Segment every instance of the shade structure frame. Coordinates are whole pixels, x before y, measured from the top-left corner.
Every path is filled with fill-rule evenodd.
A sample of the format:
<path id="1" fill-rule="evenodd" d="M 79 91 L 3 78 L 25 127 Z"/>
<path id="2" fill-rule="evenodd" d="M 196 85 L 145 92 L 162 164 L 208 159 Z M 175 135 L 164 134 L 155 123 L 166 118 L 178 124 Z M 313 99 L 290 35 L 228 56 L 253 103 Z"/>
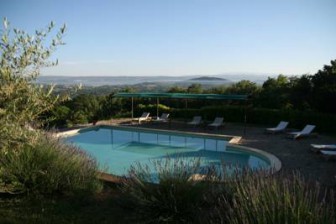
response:
<path id="1" fill-rule="evenodd" d="M 244 101 L 245 103 L 244 124 L 244 132 L 243 130 L 244 135 L 246 134 L 247 114 L 246 112 L 247 108 L 247 103 L 251 96 L 247 95 L 225 94 L 202 94 L 180 93 L 153 93 L 149 92 L 135 93 L 129 93 L 122 92 L 114 94 L 114 97 L 128 98 L 132 98 L 132 120 L 133 118 L 133 112 L 134 114 L 133 107 L 133 99 L 135 98 L 156 98 L 157 102 L 157 118 L 159 115 L 159 111 L 158 107 L 159 103 L 159 98 L 185 99 L 186 99 L 186 106 L 187 104 L 187 100 L 189 99 L 202 100 L 200 99 L 213 100 L 235 100 Z"/>
<path id="2" fill-rule="evenodd" d="M 185 99 L 199 99 L 228 100 L 247 100 L 249 99 L 249 95 L 245 95 L 227 94 L 199 94 L 179 93 L 149 93 L 145 92 L 141 93 L 127 93 L 122 92 L 114 94 L 114 97 L 129 98 L 164 98 Z"/>

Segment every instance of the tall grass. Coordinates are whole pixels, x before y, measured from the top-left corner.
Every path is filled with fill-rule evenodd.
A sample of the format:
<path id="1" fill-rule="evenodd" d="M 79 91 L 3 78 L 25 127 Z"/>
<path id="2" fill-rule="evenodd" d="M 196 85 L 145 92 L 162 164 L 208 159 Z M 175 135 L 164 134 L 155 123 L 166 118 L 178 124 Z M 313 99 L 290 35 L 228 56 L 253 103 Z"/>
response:
<path id="1" fill-rule="evenodd" d="M 94 160 L 75 147 L 66 145 L 57 140 L 42 134 L 39 134 L 37 141 L 18 144 L 13 148 L 0 151 L 0 185 L 1 191 L 17 194 L 19 193 L 36 194 L 68 193 L 79 192 L 94 192 L 100 189 L 101 185 L 98 179 L 98 166 Z"/>
<path id="2" fill-rule="evenodd" d="M 126 179 L 122 185 L 122 190 L 128 196 L 127 204 L 136 211 L 137 222 L 152 223 L 248 223 L 317 223 L 336 223 L 335 196 L 332 192 L 328 193 L 321 191 L 318 184 L 314 185 L 309 184 L 297 173 L 288 176 L 282 175 L 270 176 L 267 171 L 238 170 L 232 174 L 232 168 L 229 175 L 225 175 L 226 180 L 211 168 L 206 173 L 202 173 L 202 180 L 196 180 L 192 177 L 200 171 L 201 165 L 198 158 L 191 162 L 186 162 L 182 159 L 157 160 L 152 168 L 138 164 L 130 170 L 131 179 Z"/>
<path id="3" fill-rule="evenodd" d="M 244 223 L 256 223 L 260 224 L 277 223 L 305 223 L 309 224 L 324 223 L 336 223 L 336 213 L 334 201 L 335 199 L 333 192 L 327 193 L 320 190 L 320 186 L 317 183 L 313 185 L 308 184 L 297 172 L 290 176 L 270 176 L 266 177 L 263 175 L 250 172 L 244 176 L 237 177 L 231 183 L 236 190 L 233 196 L 233 200 L 228 201 L 223 195 L 220 201 L 216 206 L 217 218 L 216 222 L 237 224 Z M 229 201 L 230 203 L 229 212 L 227 212 L 227 207 Z"/>
<path id="4" fill-rule="evenodd" d="M 210 189 L 207 181 L 196 181 L 192 180 L 191 176 L 199 171 L 200 167 L 200 161 L 196 159 L 190 162 L 187 162 L 181 158 L 175 159 L 168 158 L 153 162 L 153 168 L 139 164 L 133 166 L 130 170 L 130 174 L 131 178 L 124 181 L 122 186 L 122 190 L 128 198 L 131 205 L 136 211 L 137 217 L 137 221 L 142 221 L 146 223 L 185 223 L 196 222 L 198 217 L 198 213 L 205 202 L 204 197 Z"/>

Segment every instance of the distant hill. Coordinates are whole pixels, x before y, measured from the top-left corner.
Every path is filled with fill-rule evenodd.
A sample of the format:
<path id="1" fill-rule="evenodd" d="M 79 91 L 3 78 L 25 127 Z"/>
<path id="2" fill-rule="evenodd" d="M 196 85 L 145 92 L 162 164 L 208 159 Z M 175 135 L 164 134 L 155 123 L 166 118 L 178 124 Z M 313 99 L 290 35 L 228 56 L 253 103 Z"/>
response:
<path id="1" fill-rule="evenodd" d="M 201 76 L 203 77 L 199 77 L 190 79 L 190 81 L 220 81 L 222 82 L 229 81 L 229 80 L 222 78 L 215 77 L 205 76 Z"/>
<path id="2" fill-rule="evenodd" d="M 130 88 L 136 92 L 165 92 L 174 87 L 188 88 L 191 84 L 201 84 L 204 90 L 216 87 L 217 86 L 228 86 L 243 79 L 253 81 L 260 85 L 267 79 L 267 76 L 257 75 L 237 75 L 224 74 L 219 77 L 199 75 L 191 76 L 39 76 L 35 83 L 48 85 L 51 84 L 56 84 L 55 93 L 58 94 L 68 90 L 74 86 L 82 84 L 83 88 L 75 93 L 77 94 L 84 94 L 107 95 L 113 92 L 118 92 L 123 91 L 127 88 Z"/>
<path id="3" fill-rule="evenodd" d="M 227 85 L 243 80 L 249 80 L 256 83 L 261 85 L 271 75 L 235 74 L 222 74 L 220 75 L 208 76 L 204 75 L 182 76 L 39 76 L 36 81 L 36 83 L 41 84 L 52 84 L 68 86 L 76 85 L 81 84 L 85 86 L 90 86 L 95 87 L 109 85 L 107 86 L 111 86 L 150 85 L 152 87 L 154 83 L 161 87 L 164 86 L 188 86 L 194 83 L 201 83 L 204 89 L 206 85 L 212 86 L 215 85 Z"/>

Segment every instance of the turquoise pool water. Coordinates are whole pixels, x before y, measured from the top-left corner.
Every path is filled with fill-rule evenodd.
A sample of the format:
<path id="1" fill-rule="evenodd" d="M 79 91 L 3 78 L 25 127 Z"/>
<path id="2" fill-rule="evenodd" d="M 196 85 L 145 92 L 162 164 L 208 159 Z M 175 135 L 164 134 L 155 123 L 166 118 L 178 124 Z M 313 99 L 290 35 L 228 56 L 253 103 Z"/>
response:
<path id="1" fill-rule="evenodd" d="M 183 158 L 183 160 L 194 160 L 199 157 L 202 167 L 206 167 L 210 166 L 220 167 L 222 163 L 237 166 L 247 166 L 251 168 L 269 168 L 270 165 L 268 161 L 260 156 L 240 150 L 237 148 L 227 146 L 229 138 L 202 135 L 150 130 L 142 130 L 134 128 L 98 126 L 97 128 L 84 130 L 73 136 L 66 138 L 66 141 L 74 144 L 78 146 L 83 150 L 97 159 L 101 169 L 111 174 L 119 176 L 127 176 L 129 168 L 137 163 L 153 168 L 153 162 L 157 160 L 161 160 L 168 157 L 172 159 L 177 158 Z"/>

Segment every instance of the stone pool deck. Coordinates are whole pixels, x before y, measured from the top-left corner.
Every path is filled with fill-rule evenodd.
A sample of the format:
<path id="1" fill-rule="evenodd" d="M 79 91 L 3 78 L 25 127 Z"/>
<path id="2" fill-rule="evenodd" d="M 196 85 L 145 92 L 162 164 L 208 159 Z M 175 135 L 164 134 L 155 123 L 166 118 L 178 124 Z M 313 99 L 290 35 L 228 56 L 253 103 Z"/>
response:
<path id="1" fill-rule="evenodd" d="M 285 134 L 265 134 L 265 127 L 259 127 L 248 125 L 245 127 L 241 124 L 228 123 L 217 130 L 209 129 L 205 126 L 201 127 L 196 127 L 188 126 L 184 121 L 171 121 L 173 122 L 165 123 L 145 122 L 139 125 L 134 123 L 135 126 L 151 128 L 185 131 L 191 132 L 208 133 L 228 135 L 242 136 L 242 138 L 238 144 L 239 145 L 255 148 L 271 153 L 280 159 L 282 163 L 282 168 L 280 172 L 287 173 L 291 173 L 298 170 L 305 179 L 313 182 L 318 181 L 321 185 L 336 189 L 336 160 L 328 160 L 321 155 L 310 151 L 310 144 L 336 144 L 336 136 L 330 136 L 319 134 L 312 138 L 307 138 L 296 140 L 287 138 Z M 102 121 L 97 124 L 129 125 L 131 123 L 129 119 L 119 119 L 117 120 Z"/>

